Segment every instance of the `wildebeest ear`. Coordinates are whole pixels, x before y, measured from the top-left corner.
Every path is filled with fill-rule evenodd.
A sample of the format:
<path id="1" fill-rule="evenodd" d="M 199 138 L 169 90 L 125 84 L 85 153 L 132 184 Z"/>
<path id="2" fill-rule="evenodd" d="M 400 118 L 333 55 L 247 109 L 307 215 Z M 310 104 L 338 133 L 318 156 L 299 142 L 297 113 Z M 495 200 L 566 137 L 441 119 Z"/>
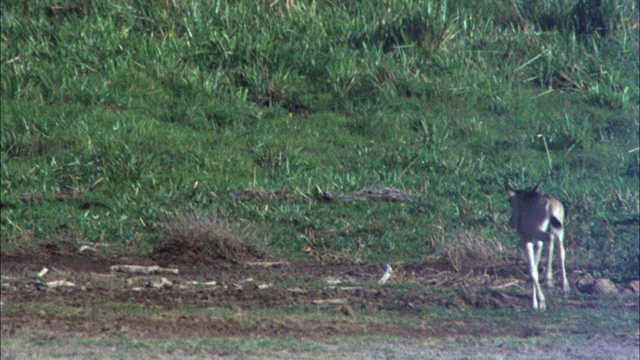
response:
<path id="1" fill-rule="evenodd" d="M 543 180 L 539 181 L 532 189 L 532 192 L 539 192 L 539 190 L 543 183 Z"/>
<path id="2" fill-rule="evenodd" d="M 510 196 L 515 196 L 516 193 L 509 181 L 510 180 L 505 179 L 504 185 L 505 183 L 505 188 L 507 192 Z"/>

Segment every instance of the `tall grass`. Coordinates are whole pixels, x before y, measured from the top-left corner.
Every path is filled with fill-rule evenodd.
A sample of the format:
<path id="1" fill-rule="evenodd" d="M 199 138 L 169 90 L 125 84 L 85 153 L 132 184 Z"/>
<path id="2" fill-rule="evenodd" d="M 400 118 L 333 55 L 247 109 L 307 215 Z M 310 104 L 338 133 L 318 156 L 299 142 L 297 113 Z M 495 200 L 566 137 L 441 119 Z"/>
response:
<path id="1" fill-rule="evenodd" d="M 434 244 L 471 233 L 514 245 L 515 237 L 503 226 L 508 209 L 500 184 L 505 177 L 524 187 L 546 178 L 545 190 L 560 197 L 569 209 L 577 265 L 599 260 L 598 270 L 624 279 L 638 276 L 638 56 L 638 2 L 554 1 L 477 1 L 329 2 L 321 1 L 156 2 L 112 1 L 2 2 L 1 117 L 2 249 L 13 249 L 37 241 L 92 240 L 105 233 L 105 241 L 120 250 L 146 252 L 164 237 L 159 223 L 186 210 L 205 214 L 214 206 L 231 220 L 257 227 L 273 253 L 296 259 L 325 255 L 361 261 L 412 261 L 434 251 Z M 319 188 L 344 192 L 383 184 L 422 194 L 420 200 L 407 204 L 322 203 L 313 196 Z M 285 191 L 298 200 L 239 201 L 226 195 L 233 190 Z M 78 191 L 68 200 L 56 200 L 55 192 Z"/>

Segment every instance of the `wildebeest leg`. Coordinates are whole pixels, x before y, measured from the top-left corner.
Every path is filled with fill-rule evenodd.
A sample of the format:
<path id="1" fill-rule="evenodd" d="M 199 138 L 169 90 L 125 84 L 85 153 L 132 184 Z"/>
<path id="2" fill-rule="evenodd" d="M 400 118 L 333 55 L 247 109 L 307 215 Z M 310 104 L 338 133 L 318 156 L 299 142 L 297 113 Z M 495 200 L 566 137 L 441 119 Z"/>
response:
<path id="1" fill-rule="evenodd" d="M 543 241 L 539 241 L 536 243 L 537 247 L 534 254 L 534 242 L 527 242 L 526 247 L 530 270 L 530 275 L 533 283 L 532 286 L 532 307 L 535 309 L 545 310 L 546 306 L 545 299 L 540 287 L 539 280 L 538 265 L 543 245 Z"/>

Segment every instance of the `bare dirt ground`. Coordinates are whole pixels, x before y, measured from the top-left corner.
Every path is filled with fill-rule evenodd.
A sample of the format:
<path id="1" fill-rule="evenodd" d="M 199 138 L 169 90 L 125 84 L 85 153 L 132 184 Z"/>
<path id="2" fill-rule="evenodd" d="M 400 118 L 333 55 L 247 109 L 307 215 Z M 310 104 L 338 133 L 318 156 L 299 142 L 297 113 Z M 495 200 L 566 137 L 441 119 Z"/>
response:
<path id="1" fill-rule="evenodd" d="M 465 272 L 457 272 L 444 262 L 434 261 L 411 265 L 396 265 L 388 284 L 377 284 L 384 271 L 382 266 L 355 264 L 290 263 L 261 261 L 245 262 L 214 261 L 198 264 L 188 258 L 109 255 L 87 252 L 82 254 L 61 248 L 44 246 L 35 250 L 2 255 L 2 325 L 2 359 L 57 357 L 94 358 L 317 358 L 584 358 L 638 359 L 638 332 L 621 335 L 594 332 L 587 337 L 587 343 L 576 344 L 550 340 L 543 322 L 496 321 L 489 323 L 461 315 L 455 319 L 430 315 L 448 309 L 464 314 L 476 311 L 511 311 L 519 316 L 534 317 L 542 315 L 530 311 L 528 287 L 522 264 L 505 264 L 488 267 L 467 266 Z M 271 349 L 242 352 L 212 350 L 203 355 L 157 349 L 138 354 L 117 346 L 101 346 L 99 353 L 87 344 L 69 345 L 73 339 L 181 340 L 196 339 L 258 339 L 295 340 L 315 344 L 312 348 L 295 350 Z M 112 271 L 115 265 L 158 265 L 165 269 L 178 269 L 178 273 L 136 274 Z M 595 305 L 584 299 L 553 300 L 561 295 L 552 291 L 549 295 L 550 307 L 587 308 Z M 638 312 L 638 297 L 628 296 L 622 302 L 618 296 L 613 311 Z M 44 267 L 50 271 L 40 277 L 36 276 Z"/>

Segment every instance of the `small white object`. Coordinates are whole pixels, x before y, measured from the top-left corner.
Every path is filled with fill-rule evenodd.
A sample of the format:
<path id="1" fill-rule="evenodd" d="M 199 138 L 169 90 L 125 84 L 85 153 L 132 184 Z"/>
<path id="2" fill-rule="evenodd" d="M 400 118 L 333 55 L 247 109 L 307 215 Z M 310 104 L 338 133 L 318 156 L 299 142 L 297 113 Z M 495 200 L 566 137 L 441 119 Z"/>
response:
<path id="1" fill-rule="evenodd" d="M 166 278 L 164 277 L 163 277 L 159 280 L 161 281 L 151 283 L 151 285 L 152 287 L 158 289 L 165 288 L 169 288 L 174 284 Z"/>
<path id="2" fill-rule="evenodd" d="M 136 274 L 158 274 L 165 273 L 178 275 L 179 272 L 178 269 L 166 268 L 162 268 L 156 265 L 152 266 L 127 265 L 126 265 L 115 265 L 110 267 L 110 272 L 122 272 Z"/>
<path id="3" fill-rule="evenodd" d="M 49 270 L 48 268 L 44 267 L 43 268 L 37 275 L 38 278 L 40 278 L 47 274 Z"/>
<path id="4" fill-rule="evenodd" d="M 195 285 L 212 286 L 216 286 L 217 284 L 217 282 L 215 281 L 201 282 L 195 281 L 188 281 L 187 284 L 191 285 Z"/>
<path id="5" fill-rule="evenodd" d="M 329 276 L 324 279 L 326 283 L 333 285 L 341 283 L 341 280 L 337 277 L 333 276 Z"/>
<path id="6" fill-rule="evenodd" d="M 86 251 L 90 251 L 95 252 L 98 250 L 93 246 L 85 245 L 83 245 L 78 249 L 78 253 L 82 253 Z"/>
<path id="7" fill-rule="evenodd" d="M 378 282 L 379 284 L 383 284 L 387 282 L 391 276 L 392 270 L 391 266 L 389 264 L 385 264 L 385 272 Z"/>
<path id="8" fill-rule="evenodd" d="M 62 287 L 60 286 L 69 287 L 74 287 L 76 286 L 75 283 L 65 280 L 60 280 L 56 281 L 52 281 L 45 284 L 47 285 L 45 286 L 53 288 L 54 287 Z"/>
<path id="9" fill-rule="evenodd" d="M 322 299 L 312 300 L 312 304 L 317 305 L 322 305 L 327 304 L 332 305 L 341 304 L 345 304 L 349 301 L 346 299 L 338 298 L 340 299 Z"/>

